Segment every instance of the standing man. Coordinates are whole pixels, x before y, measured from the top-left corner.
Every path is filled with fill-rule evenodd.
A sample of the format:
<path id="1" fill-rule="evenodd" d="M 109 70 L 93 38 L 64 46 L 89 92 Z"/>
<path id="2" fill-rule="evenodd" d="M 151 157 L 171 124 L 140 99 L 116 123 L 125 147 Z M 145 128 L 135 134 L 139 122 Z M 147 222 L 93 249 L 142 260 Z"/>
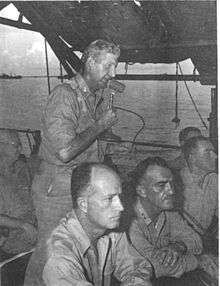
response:
<path id="1" fill-rule="evenodd" d="M 42 268 L 45 261 L 45 242 L 48 238 L 51 231 L 71 207 L 70 185 L 71 171 L 80 163 L 86 161 L 98 161 L 97 137 L 104 131 L 113 126 L 116 122 L 116 114 L 111 110 L 107 110 L 99 116 L 96 111 L 101 99 L 96 96 L 96 92 L 107 87 L 108 81 L 115 76 L 115 72 L 120 53 L 120 49 L 112 43 L 107 42 L 103 40 L 96 40 L 90 44 L 83 54 L 82 59 L 83 66 L 81 72 L 68 82 L 57 86 L 50 95 L 43 117 L 42 144 L 41 143 L 40 154 L 42 161 L 39 173 L 35 177 L 32 188 L 38 221 L 39 235 L 39 241 L 35 253 L 33 254 L 27 271 L 25 285 L 29 286 L 34 285 L 42 285 L 38 280 L 42 273 Z"/>
<path id="2" fill-rule="evenodd" d="M 196 256 L 202 252 L 202 245 L 201 240 L 198 234 L 192 230 L 178 213 L 172 210 L 174 193 L 173 182 L 173 176 L 165 161 L 159 157 L 150 157 L 139 163 L 134 173 L 136 200 L 134 208 L 134 215 L 128 232 L 132 244 L 139 253 L 151 262 L 155 274 L 155 278 L 166 277 L 173 277 L 178 278 L 186 272 L 194 270 L 198 267 L 198 261 Z M 163 279 L 159 285 L 167 285 Z M 177 279 L 177 286 L 179 283 Z"/>
<path id="3" fill-rule="evenodd" d="M 146 286 L 151 285 L 150 280 L 151 267 L 149 262 L 145 261 L 128 243 L 125 233 L 113 232 L 114 228 L 119 227 L 120 213 L 124 210 L 120 200 L 121 190 L 121 184 L 120 179 L 116 173 L 110 168 L 103 164 L 93 163 L 84 163 L 73 170 L 71 182 L 71 190 L 73 209 L 60 223 L 53 231 L 48 242 L 48 250 L 47 261 L 43 273 L 44 282 L 48 286 L 71 286 L 75 285 L 98 286 L 110 286 L 112 278 L 114 276 L 120 281 L 122 286 Z"/>

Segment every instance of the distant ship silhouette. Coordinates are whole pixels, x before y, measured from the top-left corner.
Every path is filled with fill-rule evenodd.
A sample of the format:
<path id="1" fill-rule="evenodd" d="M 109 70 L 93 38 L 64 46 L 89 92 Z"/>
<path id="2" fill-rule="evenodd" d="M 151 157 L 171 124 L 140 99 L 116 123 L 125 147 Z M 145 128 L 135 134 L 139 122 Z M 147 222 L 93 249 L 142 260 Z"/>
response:
<path id="1" fill-rule="evenodd" d="M 3 73 L 0 75 L 0 79 L 20 79 L 23 77 L 20 75 L 9 75 L 5 73 Z"/>

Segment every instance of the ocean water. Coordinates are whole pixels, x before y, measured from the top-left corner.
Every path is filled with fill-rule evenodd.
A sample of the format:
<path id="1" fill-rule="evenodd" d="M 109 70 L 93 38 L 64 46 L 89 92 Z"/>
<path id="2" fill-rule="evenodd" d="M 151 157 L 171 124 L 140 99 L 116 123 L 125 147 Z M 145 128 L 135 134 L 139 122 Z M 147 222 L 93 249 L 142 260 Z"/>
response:
<path id="1" fill-rule="evenodd" d="M 114 104 L 136 112 L 144 118 L 146 126 L 136 139 L 138 141 L 157 142 L 161 143 L 178 145 L 178 135 L 180 130 L 187 126 L 195 126 L 200 128 L 204 135 L 208 135 L 208 131 L 203 125 L 194 109 L 187 91 L 183 82 L 179 82 L 178 99 L 178 115 L 180 122 L 178 127 L 172 121 L 175 115 L 175 82 L 161 81 L 124 81 L 126 88 L 122 95 L 115 96 L 114 100 Z M 42 111 L 47 101 L 48 94 L 47 79 L 41 79 L 25 78 L 27 79 L 7 80 L 0 79 L 0 127 L 7 128 L 26 129 L 30 129 L 34 130 L 41 129 L 41 119 Z M 206 124 L 209 125 L 208 119 L 211 107 L 211 86 L 203 86 L 198 82 L 188 82 L 189 89 Z M 119 135 L 125 140 L 132 140 L 142 124 L 139 118 L 132 114 L 119 110 L 117 114 L 119 119 L 117 125 L 113 128 L 115 133 Z M 137 147 L 135 152 L 129 153 L 130 148 L 129 144 L 124 144 L 120 146 L 113 145 L 113 153 L 117 153 L 116 151 L 129 154 L 129 158 L 138 160 L 139 155 L 142 159 L 145 152 L 163 152 L 159 149 L 142 147 Z M 53 78 L 50 83 L 52 88 L 60 82 Z M 26 140 L 24 134 L 21 133 L 22 140 Z M 170 150 L 162 150 L 168 152 Z"/>

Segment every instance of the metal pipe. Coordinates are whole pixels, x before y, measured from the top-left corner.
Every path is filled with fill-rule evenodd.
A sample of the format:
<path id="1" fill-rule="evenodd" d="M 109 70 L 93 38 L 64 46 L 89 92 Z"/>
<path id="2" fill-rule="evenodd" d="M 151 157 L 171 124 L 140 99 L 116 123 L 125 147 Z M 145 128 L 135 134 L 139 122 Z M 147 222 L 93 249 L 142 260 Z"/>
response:
<path id="1" fill-rule="evenodd" d="M 133 80 L 140 81 L 138 80 L 149 81 L 195 81 L 193 82 L 202 80 L 200 75 L 192 75 L 187 74 L 183 75 L 167 74 L 117 74 L 115 79 L 118 80 Z M 0 75 L 0 79 L 13 79 L 32 78 L 44 78 L 47 76 L 33 75 L 28 75 L 20 76 L 22 75 L 16 76 L 10 76 Z M 50 78 L 67 79 L 70 77 L 67 75 L 62 75 L 64 76 L 58 75 L 51 75 Z M 206 77 L 207 81 L 209 79 L 214 79 L 214 77 L 210 78 Z"/>
<path id="2" fill-rule="evenodd" d="M 48 90 L 49 95 L 51 91 L 50 86 L 50 82 L 49 69 L 48 56 L 47 47 L 47 43 L 46 38 L 44 38 L 45 46 L 45 52 L 46 66 L 47 76 Z"/>

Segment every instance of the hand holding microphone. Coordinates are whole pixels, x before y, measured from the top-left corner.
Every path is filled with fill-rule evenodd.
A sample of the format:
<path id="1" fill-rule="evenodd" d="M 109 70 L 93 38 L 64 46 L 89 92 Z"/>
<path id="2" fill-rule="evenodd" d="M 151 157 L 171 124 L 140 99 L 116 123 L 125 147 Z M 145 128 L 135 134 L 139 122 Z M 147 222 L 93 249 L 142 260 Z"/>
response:
<path id="1" fill-rule="evenodd" d="M 110 140 L 119 141 L 121 140 L 121 138 L 113 133 L 111 129 L 111 128 L 117 121 L 117 117 L 113 107 L 113 103 L 114 97 L 118 91 L 118 93 L 122 93 L 124 91 L 125 87 L 125 85 L 113 79 L 112 79 L 108 82 L 108 86 L 109 92 L 110 97 L 108 105 L 109 109 L 103 114 L 99 120 L 99 124 L 100 122 L 107 130 L 103 133 L 101 134 L 100 138 L 108 141 L 110 138 Z"/>
<path id="2" fill-rule="evenodd" d="M 118 93 L 123 93 L 124 89 L 125 89 L 125 85 L 118 81 L 114 79 L 111 79 L 108 84 L 108 87 L 110 91 L 109 110 L 110 109 L 114 108 L 113 107 L 113 103 L 114 97 L 118 91 Z"/>

